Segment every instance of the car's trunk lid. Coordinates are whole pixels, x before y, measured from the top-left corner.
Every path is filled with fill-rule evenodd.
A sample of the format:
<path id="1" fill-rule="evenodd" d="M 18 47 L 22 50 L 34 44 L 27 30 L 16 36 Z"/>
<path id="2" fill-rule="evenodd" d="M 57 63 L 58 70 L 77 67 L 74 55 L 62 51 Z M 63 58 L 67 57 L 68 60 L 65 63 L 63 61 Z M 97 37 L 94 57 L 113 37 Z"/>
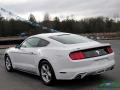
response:
<path id="1" fill-rule="evenodd" d="M 80 52 L 84 53 L 85 57 L 85 58 L 89 58 L 94 57 L 106 55 L 109 53 L 106 49 L 108 48 L 106 47 L 110 47 L 110 44 L 106 43 L 90 42 L 88 43 L 82 43 L 80 44 L 70 45 L 67 47 L 70 51 L 70 53 L 73 52 Z"/>

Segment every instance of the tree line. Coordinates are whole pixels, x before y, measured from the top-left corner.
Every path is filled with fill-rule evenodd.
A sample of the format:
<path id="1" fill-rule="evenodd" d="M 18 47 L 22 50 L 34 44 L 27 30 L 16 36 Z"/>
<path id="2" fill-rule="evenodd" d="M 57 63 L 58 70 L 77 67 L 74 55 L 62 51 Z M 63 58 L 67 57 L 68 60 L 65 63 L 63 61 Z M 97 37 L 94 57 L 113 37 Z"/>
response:
<path id="1" fill-rule="evenodd" d="M 46 32 L 49 32 L 50 27 L 51 28 L 58 31 L 65 32 L 80 34 L 83 33 L 99 33 L 103 32 L 101 33 L 108 32 L 119 32 L 120 30 L 120 21 L 116 21 L 107 17 L 101 17 L 91 18 L 87 18 L 79 20 L 76 20 L 72 18 L 72 19 L 67 18 L 61 21 L 60 20 L 58 17 L 55 17 L 54 20 L 50 20 L 49 15 L 50 14 L 46 14 L 44 17 L 44 20 L 41 22 L 37 22 L 33 14 L 30 14 L 29 18 L 29 21 L 33 22 L 32 23 L 32 24 L 25 21 L 18 20 L 12 19 L 8 19 L 10 20 L 5 19 L 4 17 L 0 15 L 0 36 L 15 36 L 19 35 L 24 32 L 25 33 L 29 34 L 30 35 Z M 36 27 L 38 26 L 34 25 L 35 23 L 39 24 L 41 26 L 42 26 L 43 27 Z M 44 27 L 48 27 L 47 28 L 43 28 L 44 25 Z"/>

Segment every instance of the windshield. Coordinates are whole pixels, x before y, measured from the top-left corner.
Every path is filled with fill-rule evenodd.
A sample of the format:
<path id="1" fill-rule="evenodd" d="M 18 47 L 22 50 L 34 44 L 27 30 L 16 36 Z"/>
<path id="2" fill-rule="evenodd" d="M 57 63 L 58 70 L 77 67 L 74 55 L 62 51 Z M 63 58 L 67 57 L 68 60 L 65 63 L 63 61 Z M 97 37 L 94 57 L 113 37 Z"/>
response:
<path id="1" fill-rule="evenodd" d="M 92 40 L 87 38 L 79 35 L 71 34 L 64 34 L 60 35 L 52 36 L 48 37 L 50 38 L 57 41 L 62 43 L 65 44 L 73 44 L 84 43 L 94 41 Z"/>

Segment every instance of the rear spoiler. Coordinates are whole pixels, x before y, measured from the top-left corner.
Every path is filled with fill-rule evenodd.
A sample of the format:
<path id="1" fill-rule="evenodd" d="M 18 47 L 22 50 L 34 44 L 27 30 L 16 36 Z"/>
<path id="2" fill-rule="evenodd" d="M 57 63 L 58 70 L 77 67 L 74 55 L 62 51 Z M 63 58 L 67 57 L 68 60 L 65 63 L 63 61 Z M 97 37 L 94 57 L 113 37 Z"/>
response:
<path id="1" fill-rule="evenodd" d="M 85 50 L 90 49 L 100 48 L 110 46 L 112 45 L 108 43 L 101 43 L 101 44 L 94 46 L 81 48 L 75 48 L 77 49 L 73 51 L 81 50 Z"/>

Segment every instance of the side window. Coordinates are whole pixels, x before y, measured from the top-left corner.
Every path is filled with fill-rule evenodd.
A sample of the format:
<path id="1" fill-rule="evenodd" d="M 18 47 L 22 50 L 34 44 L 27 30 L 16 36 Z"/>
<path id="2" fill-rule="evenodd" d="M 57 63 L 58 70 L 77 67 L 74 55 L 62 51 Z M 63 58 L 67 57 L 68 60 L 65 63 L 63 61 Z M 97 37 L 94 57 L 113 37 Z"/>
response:
<path id="1" fill-rule="evenodd" d="M 26 40 L 22 43 L 21 47 L 27 48 L 34 47 L 43 47 L 48 45 L 49 43 L 49 42 L 43 39 L 38 38 L 34 37 L 32 38 L 30 38 Z"/>
<path id="2" fill-rule="evenodd" d="M 49 43 L 49 42 L 43 39 L 40 39 L 39 44 L 38 42 L 38 47 L 43 47 L 48 45 Z"/>
<path id="3" fill-rule="evenodd" d="M 28 43 L 26 42 L 28 41 L 24 41 L 21 46 L 22 47 L 27 48 L 32 46 Z"/>
<path id="4" fill-rule="evenodd" d="M 30 38 L 27 42 L 28 43 L 32 46 L 30 47 L 38 47 L 38 44 L 40 40 L 39 38 L 33 37 L 34 38 Z"/>
<path id="5" fill-rule="evenodd" d="M 30 38 L 23 42 L 21 46 L 22 47 L 28 48 L 31 47 L 38 47 L 38 44 L 40 40 L 39 38 L 32 37 L 34 38 Z"/>

